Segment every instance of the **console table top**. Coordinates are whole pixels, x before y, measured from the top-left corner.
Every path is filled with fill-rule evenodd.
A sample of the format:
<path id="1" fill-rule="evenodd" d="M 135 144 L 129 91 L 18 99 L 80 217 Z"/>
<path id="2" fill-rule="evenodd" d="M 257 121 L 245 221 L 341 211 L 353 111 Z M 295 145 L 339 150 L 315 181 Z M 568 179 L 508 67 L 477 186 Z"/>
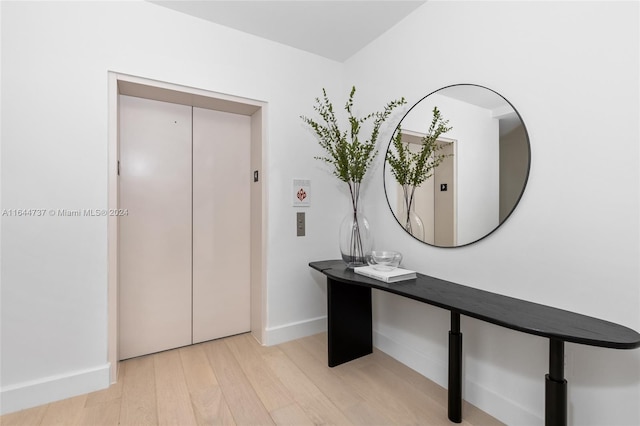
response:
<path id="1" fill-rule="evenodd" d="M 632 329 L 618 324 L 581 314 L 465 286 L 418 273 L 417 278 L 394 283 L 386 283 L 360 275 L 347 268 L 344 262 L 340 260 L 309 262 L 309 266 L 336 281 L 373 288 L 409 298 L 504 327 L 526 333 L 563 341 L 594 346 L 619 349 L 632 349 L 640 347 L 640 334 Z"/>

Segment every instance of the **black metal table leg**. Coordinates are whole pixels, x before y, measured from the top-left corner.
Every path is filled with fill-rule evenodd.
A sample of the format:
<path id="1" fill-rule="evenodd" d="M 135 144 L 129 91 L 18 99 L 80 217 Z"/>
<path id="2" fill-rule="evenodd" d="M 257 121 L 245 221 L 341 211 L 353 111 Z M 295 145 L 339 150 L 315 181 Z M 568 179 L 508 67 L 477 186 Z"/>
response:
<path id="1" fill-rule="evenodd" d="M 339 282 L 328 278 L 327 284 L 328 334 L 328 367 L 333 367 L 341 364 L 372 353 L 372 317 L 371 288 Z"/>
<path id="2" fill-rule="evenodd" d="M 452 422 L 459 423 L 462 421 L 462 335 L 460 331 L 460 314 L 451 311 L 451 329 L 449 333 L 449 358 L 448 381 L 448 417 Z"/>
<path id="3" fill-rule="evenodd" d="M 549 354 L 549 372 L 545 377 L 545 426 L 567 426 L 567 382 L 564 378 L 564 341 L 554 339 L 550 339 Z"/>

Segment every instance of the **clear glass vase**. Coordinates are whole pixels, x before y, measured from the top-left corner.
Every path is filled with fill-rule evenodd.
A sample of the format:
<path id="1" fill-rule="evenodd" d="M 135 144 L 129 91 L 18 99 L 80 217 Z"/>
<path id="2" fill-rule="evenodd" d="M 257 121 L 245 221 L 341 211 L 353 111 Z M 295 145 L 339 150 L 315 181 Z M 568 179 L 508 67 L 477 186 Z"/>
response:
<path id="1" fill-rule="evenodd" d="M 341 223 L 339 232 L 340 248 L 343 261 L 346 263 L 348 268 L 352 268 L 367 265 L 366 256 L 372 251 L 373 241 L 369 223 L 364 214 L 357 208 L 353 209 L 346 215 Z"/>
<path id="2" fill-rule="evenodd" d="M 400 213 L 399 220 L 402 225 L 409 234 L 422 241 L 425 241 L 425 231 L 424 224 L 419 215 L 415 211 L 415 205 L 413 196 L 415 189 L 412 187 L 403 187 L 404 194 L 403 199 L 404 201 Z"/>

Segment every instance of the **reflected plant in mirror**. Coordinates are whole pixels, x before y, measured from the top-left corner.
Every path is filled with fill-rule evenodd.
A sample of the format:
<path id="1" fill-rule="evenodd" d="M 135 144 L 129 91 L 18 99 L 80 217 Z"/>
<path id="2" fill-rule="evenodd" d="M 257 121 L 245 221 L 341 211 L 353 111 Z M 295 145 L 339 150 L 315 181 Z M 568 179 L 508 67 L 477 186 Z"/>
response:
<path id="1" fill-rule="evenodd" d="M 453 154 L 438 153 L 444 147 L 438 140 L 442 134 L 446 133 L 453 128 L 447 126 L 449 121 L 442 118 L 437 106 L 433 108 L 433 117 L 427 134 L 420 139 L 419 148 L 409 140 L 403 141 L 403 135 L 401 127 L 397 127 L 386 155 L 386 160 L 396 181 L 402 188 L 402 204 L 403 210 L 399 212 L 401 221 L 404 225 L 405 230 L 420 240 L 424 240 L 424 225 L 419 215 L 415 212 L 414 203 L 415 191 L 429 178 L 433 175 L 433 171 L 448 157 Z"/>
<path id="2" fill-rule="evenodd" d="M 460 247 L 479 241 L 499 228 L 512 213 L 522 197 L 528 179 L 530 167 L 530 145 L 528 133 L 520 115 L 509 101 L 495 91 L 482 86 L 470 84 L 459 84 L 442 88 L 427 95 L 410 108 L 400 122 L 388 145 L 384 168 L 384 185 L 388 204 L 399 225 L 416 239 L 436 247 Z"/>

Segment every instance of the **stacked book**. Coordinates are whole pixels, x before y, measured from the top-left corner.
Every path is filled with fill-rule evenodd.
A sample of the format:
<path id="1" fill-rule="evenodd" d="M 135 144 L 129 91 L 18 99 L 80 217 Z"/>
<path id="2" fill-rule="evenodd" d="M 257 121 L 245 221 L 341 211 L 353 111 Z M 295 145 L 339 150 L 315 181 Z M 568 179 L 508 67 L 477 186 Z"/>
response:
<path id="1" fill-rule="evenodd" d="M 355 267 L 354 272 L 361 275 L 381 281 L 385 282 L 390 283 L 407 280 L 414 279 L 416 278 L 416 272 L 410 270 L 399 268 L 391 269 L 393 270 L 383 271 L 375 269 L 371 266 Z"/>

